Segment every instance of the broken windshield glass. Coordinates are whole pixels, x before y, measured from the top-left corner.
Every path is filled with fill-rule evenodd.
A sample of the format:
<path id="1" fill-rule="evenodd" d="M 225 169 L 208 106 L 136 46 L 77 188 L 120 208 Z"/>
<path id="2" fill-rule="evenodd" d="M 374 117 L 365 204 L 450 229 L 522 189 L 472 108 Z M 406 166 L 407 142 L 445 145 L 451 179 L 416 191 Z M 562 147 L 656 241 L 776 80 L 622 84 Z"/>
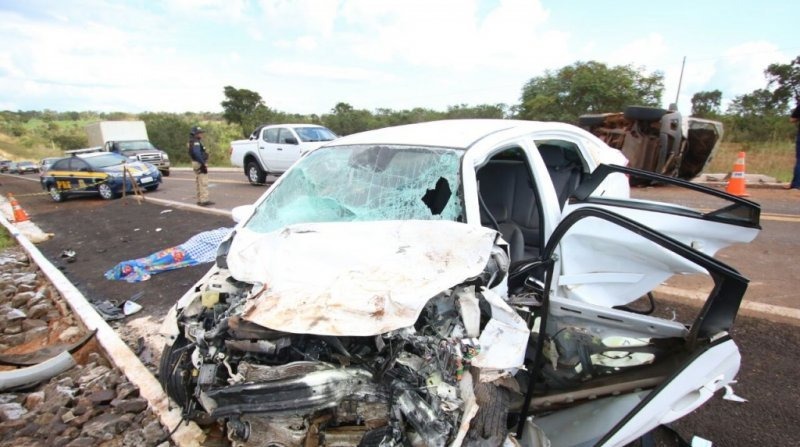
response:
<path id="1" fill-rule="evenodd" d="M 295 223 L 394 220 L 440 220 L 463 221 L 463 204 L 459 194 L 460 188 L 459 171 L 462 152 L 453 149 L 398 146 L 366 146 L 361 145 L 321 149 L 313 152 L 285 174 L 280 183 L 260 205 L 246 227 L 257 232 L 269 232 Z"/>

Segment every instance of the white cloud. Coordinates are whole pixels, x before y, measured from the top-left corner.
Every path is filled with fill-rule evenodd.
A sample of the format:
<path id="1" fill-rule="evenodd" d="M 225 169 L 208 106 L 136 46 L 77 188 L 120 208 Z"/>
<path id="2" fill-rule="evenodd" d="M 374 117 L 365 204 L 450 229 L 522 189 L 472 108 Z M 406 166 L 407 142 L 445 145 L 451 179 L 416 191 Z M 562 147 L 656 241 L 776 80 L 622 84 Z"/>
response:
<path id="1" fill-rule="evenodd" d="M 764 41 L 749 42 L 727 49 L 715 64 L 715 73 L 708 81 L 723 92 L 723 96 L 727 99 L 733 99 L 733 97 L 759 89 L 767 87 L 767 81 L 764 72 L 768 65 L 780 61 L 786 61 L 790 59 L 773 44 Z"/>
<path id="2" fill-rule="evenodd" d="M 322 36 L 330 36 L 333 32 L 340 3 L 340 0 L 260 0 L 259 4 L 265 17 L 264 26 L 285 32 L 304 34 L 318 34 Z"/>
<path id="3" fill-rule="evenodd" d="M 164 2 L 173 10 L 177 12 L 179 17 L 187 19 L 194 17 L 201 17 L 210 18 L 221 21 L 239 21 L 247 17 L 247 12 L 248 4 L 247 0 L 169 0 Z"/>
<path id="4" fill-rule="evenodd" d="M 285 61 L 278 60 L 265 64 L 263 69 L 266 74 L 282 77 L 297 78 L 295 77 L 305 78 L 324 79 L 329 81 L 366 82 L 383 82 L 396 80 L 395 76 L 383 72 L 355 67 L 325 65 L 309 63 Z"/>
<path id="5" fill-rule="evenodd" d="M 292 49 L 296 49 L 301 50 L 307 52 L 312 51 L 317 49 L 319 45 L 317 40 L 314 36 L 306 35 L 292 40 L 284 39 L 278 40 L 273 43 L 278 48 Z"/>
<path id="6" fill-rule="evenodd" d="M 380 63 L 401 62 L 422 67 L 469 69 L 476 67 L 520 71 L 539 69 L 564 53 L 567 34 L 548 31 L 545 27 L 549 15 L 536 0 L 503 0 L 484 17 L 480 17 L 478 0 L 446 0 L 433 3 L 423 0 L 409 0 L 402 3 L 378 3 L 367 0 L 346 2 L 342 10 L 342 19 L 349 31 L 343 39 L 360 57 Z"/>

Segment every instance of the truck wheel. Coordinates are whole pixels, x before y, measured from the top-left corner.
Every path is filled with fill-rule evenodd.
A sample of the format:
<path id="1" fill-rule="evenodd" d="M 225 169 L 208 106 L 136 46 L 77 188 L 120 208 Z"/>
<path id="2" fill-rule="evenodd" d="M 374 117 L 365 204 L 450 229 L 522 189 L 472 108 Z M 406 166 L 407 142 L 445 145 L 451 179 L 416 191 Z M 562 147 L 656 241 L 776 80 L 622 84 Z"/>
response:
<path id="1" fill-rule="evenodd" d="M 631 120 L 654 121 L 660 120 L 668 111 L 660 108 L 640 106 L 627 106 L 624 112 L 624 117 Z"/>
<path id="2" fill-rule="evenodd" d="M 170 172 L 169 169 L 166 169 L 161 171 L 162 176 L 166 177 L 170 176 Z"/>
<path id="3" fill-rule="evenodd" d="M 61 202 L 65 199 L 63 195 L 58 189 L 55 185 L 49 187 L 48 191 L 53 201 L 57 202 Z"/>
<path id="4" fill-rule="evenodd" d="M 100 195 L 103 199 L 108 200 L 115 199 L 116 195 L 113 191 L 113 190 L 108 184 L 104 183 L 98 186 L 98 191 Z"/>
<path id="5" fill-rule="evenodd" d="M 266 181 L 266 173 L 259 165 L 256 161 L 249 161 L 246 166 L 246 171 L 249 182 L 253 185 L 263 185 Z"/>

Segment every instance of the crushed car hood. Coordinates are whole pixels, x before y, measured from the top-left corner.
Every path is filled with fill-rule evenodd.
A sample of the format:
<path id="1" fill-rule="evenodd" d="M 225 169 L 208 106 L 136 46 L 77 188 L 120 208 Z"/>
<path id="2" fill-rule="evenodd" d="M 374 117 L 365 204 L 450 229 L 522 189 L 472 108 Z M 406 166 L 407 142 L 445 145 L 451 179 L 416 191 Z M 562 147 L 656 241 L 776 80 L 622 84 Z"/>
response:
<path id="1" fill-rule="evenodd" d="M 227 257 L 228 268 L 235 279 L 254 284 L 254 297 L 247 302 L 242 314 L 244 319 L 275 330 L 322 335 L 371 336 L 413 325 L 428 300 L 437 294 L 480 274 L 489 260 L 496 234 L 495 230 L 448 221 L 375 221 L 364 222 L 296 224 L 270 233 L 255 233 L 245 227 L 238 230 Z"/>

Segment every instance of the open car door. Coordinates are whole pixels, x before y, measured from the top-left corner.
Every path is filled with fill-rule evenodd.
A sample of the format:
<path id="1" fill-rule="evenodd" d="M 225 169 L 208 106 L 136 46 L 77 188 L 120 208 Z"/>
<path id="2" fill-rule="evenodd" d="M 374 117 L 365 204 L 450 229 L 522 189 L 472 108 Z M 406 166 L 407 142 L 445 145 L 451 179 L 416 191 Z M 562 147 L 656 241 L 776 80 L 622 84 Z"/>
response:
<path id="1" fill-rule="evenodd" d="M 701 252 L 630 219 L 601 208 L 583 207 L 570 212 L 555 230 L 538 264 L 531 264 L 530 270 L 544 267 L 544 286 L 541 305 L 530 317 L 533 341 L 526 368 L 533 375 L 520 412 L 525 415 L 517 431 L 523 446 L 542 446 L 546 437 L 553 446 L 618 446 L 632 442 L 661 424 L 671 422 L 693 411 L 735 378 L 740 362 L 739 350 L 728 334 L 739 309 L 748 281 L 732 268 Z M 659 305 L 642 285 L 658 285 L 646 277 L 701 272 L 709 277 L 715 286 L 701 309 L 678 308 L 678 322 L 674 307 Z M 634 291 L 650 298 L 650 311 L 638 311 L 614 302 L 627 302 Z M 576 281 L 576 277 L 595 276 L 593 281 Z M 585 257 L 580 263 L 568 262 L 574 257 Z M 592 284 L 586 291 L 579 291 L 581 284 Z M 524 274 L 524 268 L 512 273 L 512 277 Z M 615 299 L 617 293 L 626 298 Z"/>
<path id="2" fill-rule="evenodd" d="M 756 203 L 716 190 L 684 181 L 634 169 L 618 166 L 602 165 L 575 190 L 564 208 L 563 217 L 586 207 L 603 209 L 626 217 L 708 255 L 713 255 L 720 249 L 736 243 L 751 242 L 759 232 L 760 206 Z M 673 274 L 674 265 L 663 266 L 641 261 L 647 254 L 623 232 L 617 231 L 614 225 L 598 221 L 596 228 L 580 226 L 573 229 L 569 237 L 561 241 L 559 254 L 562 258 L 560 285 L 566 289 L 566 297 L 607 307 L 624 305 L 644 295 Z M 594 194 L 606 176 L 615 172 L 621 172 L 631 176 L 643 176 L 653 181 L 682 187 L 708 196 L 716 202 L 722 202 L 722 206 L 710 211 L 700 211 L 687 207 L 668 203 L 625 198 L 604 197 Z M 686 273 L 696 273 L 688 267 Z M 679 259 L 669 263 L 681 263 Z"/>

